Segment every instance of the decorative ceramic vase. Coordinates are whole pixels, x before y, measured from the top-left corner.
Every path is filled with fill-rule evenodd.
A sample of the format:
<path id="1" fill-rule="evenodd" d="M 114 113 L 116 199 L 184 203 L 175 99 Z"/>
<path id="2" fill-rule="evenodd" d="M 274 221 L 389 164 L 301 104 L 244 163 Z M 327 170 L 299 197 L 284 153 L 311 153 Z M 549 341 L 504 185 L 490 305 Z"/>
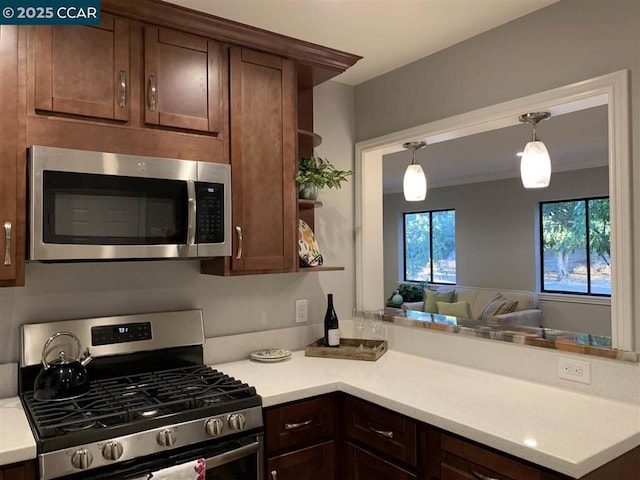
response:
<path id="1" fill-rule="evenodd" d="M 316 200 L 318 193 L 318 188 L 315 184 L 311 183 L 304 183 L 299 185 L 299 199 Z"/>
<path id="2" fill-rule="evenodd" d="M 395 290 L 394 294 L 391 299 L 391 303 L 398 306 L 402 304 L 403 302 L 403 297 L 399 294 L 399 290 Z"/>

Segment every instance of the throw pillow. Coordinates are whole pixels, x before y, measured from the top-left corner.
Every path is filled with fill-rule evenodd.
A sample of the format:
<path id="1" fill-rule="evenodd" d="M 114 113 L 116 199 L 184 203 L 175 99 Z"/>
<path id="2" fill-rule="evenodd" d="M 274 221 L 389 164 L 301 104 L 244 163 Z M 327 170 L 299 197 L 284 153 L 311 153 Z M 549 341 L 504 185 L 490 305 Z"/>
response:
<path id="1" fill-rule="evenodd" d="M 438 313 L 438 311 L 436 303 L 439 302 L 449 303 L 453 302 L 455 290 L 450 290 L 439 292 L 435 292 L 424 288 L 424 311 L 428 313 Z"/>
<path id="2" fill-rule="evenodd" d="M 469 304 L 465 301 L 461 301 L 459 302 L 450 303 L 442 302 L 437 302 L 438 313 L 444 315 L 454 316 L 460 318 L 470 318 Z"/>
<path id="3" fill-rule="evenodd" d="M 498 308 L 493 312 L 492 316 L 495 316 L 514 312 L 517 307 L 519 302 L 517 301 L 507 301 L 498 306 Z"/>
<path id="4" fill-rule="evenodd" d="M 508 301 L 508 299 L 500 293 L 496 293 L 486 304 L 483 308 L 480 314 L 479 319 L 484 321 L 489 320 L 493 316 L 493 312 L 502 304 Z"/>

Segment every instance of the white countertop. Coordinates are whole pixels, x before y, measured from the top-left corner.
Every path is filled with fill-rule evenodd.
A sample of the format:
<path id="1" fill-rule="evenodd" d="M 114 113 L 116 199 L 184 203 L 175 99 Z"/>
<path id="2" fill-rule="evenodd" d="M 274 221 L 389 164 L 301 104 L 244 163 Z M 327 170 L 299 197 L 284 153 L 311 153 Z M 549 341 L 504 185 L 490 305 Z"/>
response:
<path id="1" fill-rule="evenodd" d="M 10 398 L 0 399 L 0 466 L 36 458 L 36 445 L 34 439 L 21 403 L 18 397 L 12 397 Z"/>
<path id="2" fill-rule="evenodd" d="M 606 463 L 640 444 L 640 406 L 573 392 L 388 350 L 377 362 L 371 362 L 305 357 L 303 351 L 296 351 L 290 360 L 277 363 L 260 363 L 247 360 L 217 365 L 213 367 L 256 387 L 265 407 L 339 390 L 551 469 L 578 478 Z"/>

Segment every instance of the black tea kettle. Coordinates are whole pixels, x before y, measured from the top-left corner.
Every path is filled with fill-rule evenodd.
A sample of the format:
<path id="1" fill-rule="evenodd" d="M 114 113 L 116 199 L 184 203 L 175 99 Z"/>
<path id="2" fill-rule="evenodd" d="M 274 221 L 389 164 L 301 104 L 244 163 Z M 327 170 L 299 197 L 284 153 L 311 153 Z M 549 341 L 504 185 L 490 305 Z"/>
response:
<path id="1" fill-rule="evenodd" d="M 48 339 L 44 345 L 42 355 L 42 362 L 43 368 L 38 374 L 34 383 L 34 399 L 40 401 L 59 401 L 74 398 L 86 394 L 89 390 L 89 378 L 85 367 L 93 358 L 88 348 L 81 354 L 82 348 L 77 336 L 69 332 L 57 332 Z M 63 351 L 58 352 L 58 358 L 48 363 L 46 359 L 47 350 L 52 341 L 61 336 L 68 336 L 74 339 L 77 347 L 76 357 L 70 357 Z"/>

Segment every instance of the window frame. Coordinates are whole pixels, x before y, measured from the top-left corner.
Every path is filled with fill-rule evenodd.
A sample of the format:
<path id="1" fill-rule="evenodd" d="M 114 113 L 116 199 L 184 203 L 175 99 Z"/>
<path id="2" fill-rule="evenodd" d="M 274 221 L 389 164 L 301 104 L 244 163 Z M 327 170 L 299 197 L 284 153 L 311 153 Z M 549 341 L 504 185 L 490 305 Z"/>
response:
<path id="1" fill-rule="evenodd" d="M 402 212 L 403 243 L 403 282 L 421 283 L 422 282 L 435 285 L 457 285 L 457 261 L 456 264 L 456 282 L 437 282 L 433 280 L 433 230 L 432 226 L 433 222 L 433 213 L 444 212 L 454 212 L 454 226 L 455 224 L 455 208 L 449 208 L 445 209 L 441 209 L 421 211 Z M 406 215 L 425 214 L 429 214 L 429 260 L 430 270 L 429 278 L 427 281 L 421 280 L 411 280 L 407 279 L 407 261 L 406 254 L 407 250 L 406 239 Z"/>
<path id="2" fill-rule="evenodd" d="M 540 201 L 538 205 L 539 221 L 538 235 L 539 251 L 539 259 L 538 263 L 540 287 L 540 293 L 567 295 L 572 295 L 584 297 L 598 297 L 611 298 L 611 293 L 607 294 L 601 293 L 593 293 L 591 290 L 591 265 L 590 232 L 589 205 L 589 201 L 594 200 L 602 200 L 606 199 L 610 201 L 610 195 L 601 195 L 558 200 Z M 587 278 L 587 292 L 581 292 L 561 290 L 549 290 L 545 289 L 544 276 L 544 261 L 543 206 L 547 204 L 564 203 L 570 202 L 585 202 L 586 248 Z M 611 219 L 608 223 L 611 224 Z"/>

